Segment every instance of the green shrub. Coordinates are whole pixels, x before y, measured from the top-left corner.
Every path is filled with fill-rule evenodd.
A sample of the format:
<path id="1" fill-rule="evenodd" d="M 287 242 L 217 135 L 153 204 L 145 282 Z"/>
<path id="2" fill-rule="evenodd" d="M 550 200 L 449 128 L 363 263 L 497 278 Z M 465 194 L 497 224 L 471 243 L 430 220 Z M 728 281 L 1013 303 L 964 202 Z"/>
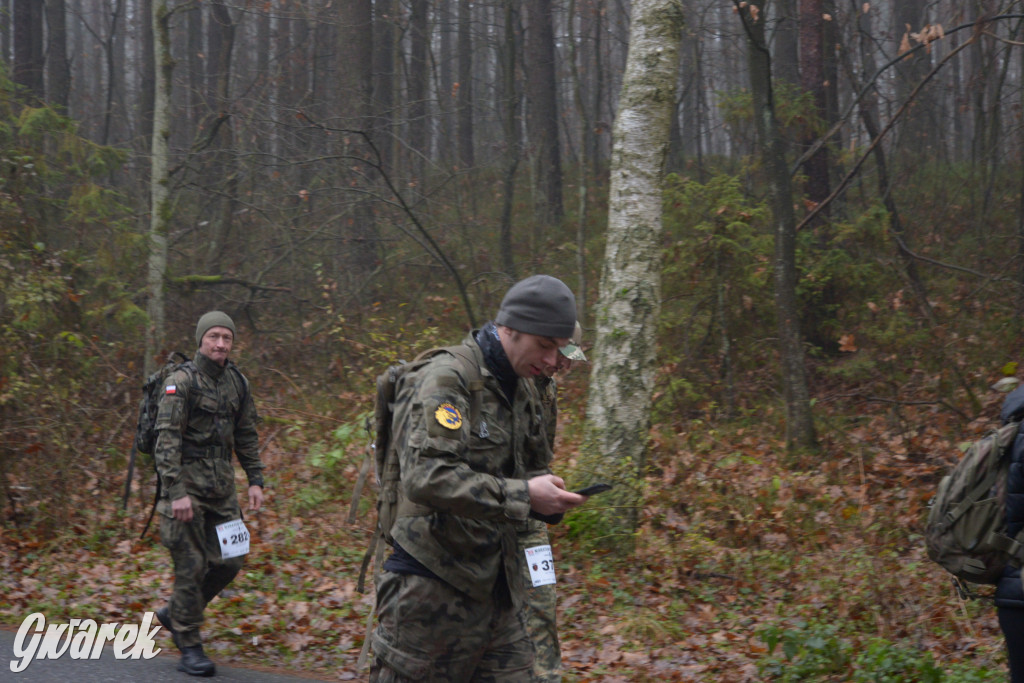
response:
<path id="1" fill-rule="evenodd" d="M 862 653 L 857 656 L 854 662 L 853 682 L 862 683 L 939 683 L 945 679 L 943 672 L 936 666 L 930 654 L 920 652 L 897 646 L 885 640 L 876 638 L 869 641 Z"/>
<path id="2" fill-rule="evenodd" d="M 807 681 L 815 678 L 846 672 L 851 660 L 852 645 L 838 635 L 838 626 L 833 624 L 813 623 L 797 621 L 789 629 L 775 623 L 758 631 L 758 635 L 768 648 L 768 655 L 758 663 L 758 670 L 763 675 L 781 683 Z"/>

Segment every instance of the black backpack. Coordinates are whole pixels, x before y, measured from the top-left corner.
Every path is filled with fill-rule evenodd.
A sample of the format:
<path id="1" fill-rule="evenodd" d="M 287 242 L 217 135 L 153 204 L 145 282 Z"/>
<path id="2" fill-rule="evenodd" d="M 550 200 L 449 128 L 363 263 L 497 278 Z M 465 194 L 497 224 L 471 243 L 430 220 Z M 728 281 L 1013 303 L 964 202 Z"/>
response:
<path id="1" fill-rule="evenodd" d="M 184 368 L 194 380 L 197 369 L 192 361 L 181 352 L 172 351 L 163 366 L 149 376 L 142 387 L 142 398 L 140 398 L 134 446 L 137 451 L 144 454 L 152 455 L 155 446 L 156 436 L 155 424 L 160 400 L 166 378 L 175 371 Z"/>
<path id="2" fill-rule="evenodd" d="M 141 453 L 152 456 L 156 439 L 155 424 L 162 392 L 166 378 L 173 372 L 179 369 L 185 369 L 194 380 L 197 369 L 193 362 L 184 353 L 173 351 L 162 366 L 148 377 L 142 386 L 142 397 L 139 403 L 135 437 L 132 445 L 123 499 L 123 510 L 127 507 L 134 470 L 136 453 Z M 144 537 L 152 520 L 161 491 L 159 475 L 158 474 L 154 502 L 148 519 L 139 537 Z"/>

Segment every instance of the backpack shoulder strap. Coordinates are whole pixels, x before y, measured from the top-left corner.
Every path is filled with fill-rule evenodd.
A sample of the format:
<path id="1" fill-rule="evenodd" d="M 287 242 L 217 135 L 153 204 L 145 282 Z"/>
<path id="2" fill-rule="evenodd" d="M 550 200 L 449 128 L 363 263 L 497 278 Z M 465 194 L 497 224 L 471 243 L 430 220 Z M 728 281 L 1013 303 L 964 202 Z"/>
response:
<path id="1" fill-rule="evenodd" d="M 471 349 L 464 345 L 446 346 L 444 350 L 452 354 L 460 363 L 460 367 L 470 392 L 470 422 L 471 426 L 477 425 L 482 409 L 482 393 L 484 386 L 484 378 L 476 358 Z"/>
<path id="2" fill-rule="evenodd" d="M 239 405 L 239 410 L 235 417 L 235 421 L 236 427 L 244 412 L 246 403 L 249 399 L 250 395 L 250 388 L 248 380 L 235 363 L 229 363 L 228 367 L 232 370 L 240 383 L 242 387 L 241 399 Z"/>
<path id="3" fill-rule="evenodd" d="M 173 374 L 180 371 L 186 374 L 190 383 L 188 387 L 189 390 L 198 384 L 198 376 L 199 372 L 198 368 L 192 360 L 187 358 L 179 352 L 173 352 L 169 358 L 172 361 L 175 355 L 179 356 L 183 359 L 175 365 L 164 377 L 164 383 Z"/>
<path id="4" fill-rule="evenodd" d="M 231 363 L 227 366 L 232 370 L 242 386 L 243 391 L 242 396 L 243 401 L 248 398 L 249 392 L 249 382 L 247 378 L 236 364 Z"/>

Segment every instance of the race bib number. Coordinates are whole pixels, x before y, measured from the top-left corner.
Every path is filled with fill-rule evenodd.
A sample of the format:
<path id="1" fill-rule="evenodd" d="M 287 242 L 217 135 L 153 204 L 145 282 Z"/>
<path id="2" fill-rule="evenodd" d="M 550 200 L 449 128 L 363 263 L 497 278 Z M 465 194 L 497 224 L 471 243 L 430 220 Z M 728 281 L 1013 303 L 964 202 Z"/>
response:
<path id="1" fill-rule="evenodd" d="M 222 560 L 248 554 L 250 543 L 250 535 L 241 518 L 217 525 L 216 529 L 222 553 Z"/>
<path id="2" fill-rule="evenodd" d="M 529 569 L 533 587 L 555 584 L 556 580 L 552 553 L 550 545 L 543 545 L 525 549 L 525 554 L 527 565 Z"/>

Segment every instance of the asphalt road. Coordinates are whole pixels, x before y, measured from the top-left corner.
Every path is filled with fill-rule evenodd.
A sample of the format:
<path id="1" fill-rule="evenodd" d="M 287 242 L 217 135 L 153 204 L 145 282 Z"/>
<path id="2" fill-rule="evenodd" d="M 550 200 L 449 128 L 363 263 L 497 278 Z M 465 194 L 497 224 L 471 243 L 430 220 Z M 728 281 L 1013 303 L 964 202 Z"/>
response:
<path id="1" fill-rule="evenodd" d="M 206 680 L 177 671 L 179 656 L 173 645 L 169 646 L 166 638 L 158 638 L 157 645 L 163 648 L 158 655 L 148 660 L 117 660 L 111 646 L 106 646 L 97 660 L 74 660 L 67 654 L 56 660 L 43 660 L 33 659 L 21 673 L 12 673 L 11 662 L 20 662 L 14 650 L 17 631 L 0 629 L 0 681 L 23 683 L 120 683 L 127 682 L 162 683 L 166 682 L 183 683 L 190 681 Z M 235 681 L 249 683 L 307 683 L 311 680 L 328 680 L 247 668 L 222 666 L 218 663 L 215 677 L 207 679 L 213 681 Z"/>

